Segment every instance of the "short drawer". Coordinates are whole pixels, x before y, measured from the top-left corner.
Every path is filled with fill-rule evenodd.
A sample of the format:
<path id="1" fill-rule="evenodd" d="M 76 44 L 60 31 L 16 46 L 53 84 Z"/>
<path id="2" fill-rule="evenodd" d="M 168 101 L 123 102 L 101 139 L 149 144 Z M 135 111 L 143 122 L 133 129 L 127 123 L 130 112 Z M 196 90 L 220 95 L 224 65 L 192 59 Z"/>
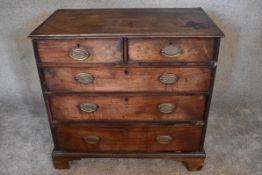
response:
<path id="1" fill-rule="evenodd" d="M 65 40 L 41 40 L 37 41 L 37 46 L 39 58 L 41 62 L 46 63 L 118 63 L 122 62 L 122 54 L 123 56 L 122 47 L 122 39 L 67 39 Z"/>
<path id="2" fill-rule="evenodd" d="M 100 125 L 83 124 L 79 125 L 75 124 L 68 125 L 57 125 L 55 129 L 55 135 L 57 142 L 56 147 L 61 150 L 67 151 L 80 152 L 88 152 L 111 151 L 119 152 L 124 151 L 150 151 L 148 152 L 157 151 L 195 151 L 199 149 L 200 140 L 201 136 L 202 128 L 197 126 L 174 126 L 146 125 L 142 126 L 118 125 Z"/>
<path id="3" fill-rule="evenodd" d="M 209 61 L 213 58 L 214 39 L 210 38 L 170 38 L 142 39 L 129 39 L 128 44 L 128 53 L 130 62 L 202 62 Z"/>
<path id="4" fill-rule="evenodd" d="M 53 95 L 49 97 L 51 111 L 53 115 L 53 120 L 66 121 L 86 121 L 84 120 L 93 121 L 101 120 L 112 121 L 141 121 L 184 120 L 202 120 L 204 112 L 206 97 L 201 95 L 190 96 L 160 95 L 145 95 L 125 94 L 127 95 L 106 94 L 97 96 L 88 94 L 83 94 L 79 95 Z"/>
<path id="5" fill-rule="evenodd" d="M 202 127 L 200 126 L 169 126 L 165 126 L 161 125 L 163 126 L 152 126 L 148 127 L 148 133 L 147 140 L 148 150 L 151 151 L 182 151 L 180 152 L 187 151 L 197 151 L 199 148 L 201 137 L 202 131 Z"/>
<path id="6" fill-rule="evenodd" d="M 208 91 L 211 72 L 210 68 L 198 67 L 159 67 L 119 67 L 79 68 L 56 68 L 50 67 L 44 69 L 44 75 L 46 82 L 46 88 L 50 91 L 127 91 L 131 92 L 146 91 L 160 91 L 164 92 L 183 91 Z"/>

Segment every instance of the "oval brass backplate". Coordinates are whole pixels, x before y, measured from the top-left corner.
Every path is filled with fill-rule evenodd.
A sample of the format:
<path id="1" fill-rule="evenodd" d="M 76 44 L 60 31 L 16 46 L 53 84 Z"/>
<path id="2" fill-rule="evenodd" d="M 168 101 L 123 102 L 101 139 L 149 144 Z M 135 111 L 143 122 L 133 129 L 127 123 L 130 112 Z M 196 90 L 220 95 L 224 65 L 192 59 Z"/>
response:
<path id="1" fill-rule="evenodd" d="M 93 75 L 86 73 L 80 73 L 75 76 L 75 80 L 79 81 L 78 82 L 86 84 L 93 83 L 95 79 Z"/>
<path id="2" fill-rule="evenodd" d="M 165 135 L 159 135 L 161 136 L 157 136 L 156 139 L 158 143 L 163 144 L 168 144 L 172 142 L 173 138 L 171 136 Z"/>
<path id="3" fill-rule="evenodd" d="M 70 50 L 69 55 L 70 57 L 76 60 L 82 61 L 88 58 L 90 54 L 89 53 L 86 49 L 82 48 L 74 48 Z"/>
<path id="4" fill-rule="evenodd" d="M 178 76 L 174 74 L 170 73 L 165 73 L 167 74 L 163 74 L 159 77 L 159 81 L 162 83 L 167 84 L 171 84 L 175 83 L 178 79 Z"/>
<path id="5" fill-rule="evenodd" d="M 102 139 L 100 137 L 96 136 L 86 136 L 83 138 L 86 143 L 89 144 L 96 144 Z"/>
<path id="6" fill-rule="evenodd" d="M 81 103 L 80 105 L 80 109 L 81 111 L 89 113 L 94 112 L 97 110 L 97 105 L 93 103 Z"/>
<path id="7" fill-rule="evenodd" d="M 182 53 L 182 50 L 180 46 L 178 45 L 170 45 L 163 47 L 160 52 L 161 54 L 167 57 L 176 57 Z"/>
<path id="8" fill-rule="evenodd" d="M 176 107 L 176 105 L 172 103 L 162 103 L 158 105 L 158 108 L 159 112 L 164 113 L 171 113 L 175 111 Z"/>

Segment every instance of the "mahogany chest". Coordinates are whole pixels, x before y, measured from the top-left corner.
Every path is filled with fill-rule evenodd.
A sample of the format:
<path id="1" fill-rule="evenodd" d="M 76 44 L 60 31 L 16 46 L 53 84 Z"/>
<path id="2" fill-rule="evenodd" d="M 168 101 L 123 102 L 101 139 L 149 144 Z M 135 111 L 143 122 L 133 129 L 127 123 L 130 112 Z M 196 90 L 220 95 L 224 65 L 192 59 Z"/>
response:
<path id="1" fill-rule="evenodd" d="M 205 136 L 218 56 L 220 39 L 224 35 L 201 8 L 189 8 L 185 9 L 97 9 L 57 10 L 44 22 L 30 34 L 34 50 L 49 121 L 54 143 L 54 149 L 52 155 L 54 168 L 69 168 L 69 161 L 84 158 L 94 157 L 129 158 L 173 158 L 184 163 L 189 170 L 199 170 L 202 166 L 205 158 L 204 145 Z"/>

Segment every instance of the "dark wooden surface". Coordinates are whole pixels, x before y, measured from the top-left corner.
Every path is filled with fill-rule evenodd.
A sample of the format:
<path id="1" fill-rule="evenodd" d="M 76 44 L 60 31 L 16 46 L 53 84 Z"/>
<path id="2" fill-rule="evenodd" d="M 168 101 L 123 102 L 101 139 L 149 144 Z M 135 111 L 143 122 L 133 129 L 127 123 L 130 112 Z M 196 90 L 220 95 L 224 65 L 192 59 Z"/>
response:
<path id="1" fill-rule="evenodd" d="M 52 156 L 53 160 L 54 167 L 57 169 L 69 169 L 70 167 L 69 162 L 73 160 L 79 160 L 83 158 L 171 158 L 181 162 L 185 164 L 187 169 L 190 171 L 194 171 L 199 170 L 202 168 L 206 155 L 204 151 L 200 152 L 199 151 L 193 152 L 174 152 L 170 151 L 160 152 L 138 152 L 140 151 L 134 152 L 81 152 L 68 152 L 57 150 L 53 150 Z"/>
<path id="2" fill-rule="evenodd" d="M 139 38 L 135 39 L 128 39 L 128 50 L 129 58 L 130 62 L 134 61 L 143 62 L 200 62 L 207 61 L 211 60 L 213 55 L 214 39 L 212 38 L 175 38 L 157 38 L 152 39 Z M 160 53 L 161 49 L 169 45 L 175 45 L 179 46 L 182 50 L 181 54 L 177 56 L 172 58 L 165 56 Z"/>
<path id="3" fill-rule="evenodd" d="M 191 158 L 193 157 L 186 157 L 182 158 L 178 158 L 175 160 L 180 161 L 186 166 L 186 168 L 190 171 L 197 171 L 202 169 L 204 162 L 205 158 L 201 157 Z"/>
<path id="4" fill-rule="evenodd" d="M 90 96 L 81 94 L 81 96 L 77 95 L 73 95 L 53 96 L 50 97 L 50 105 L 54 120 L 69 121 L 67 120 L 79 121 L 90 120 L 97 121 L 101 120 L 112 121 L 116 120 L 119 121 L 128 121 L 132 120 L 137 121 L 147 121 L 158 120 L 156 121 L 171 120 L 175 121 L 178 120 L 202 120 L 204 112 L 205 106 L 205 96 L 187 96 L 161 95 L 152 96 L 154 95 L 146 96 L 142 95 L 124 96 Z M 158 107 L 159 103 L 172 103 L 176 105 L 176 109 L 171 113 L 166 114 L 159 112 Z M 79 107 L 81 103 L 85 103 L 87 102 L 96 104 L 98 107 L 96 111 L 91 113 L 82 112 Z"/>
<path id="5" fill-rule="evenodd" d="M 40 61 L 46 63 L 102 63 L 122 63 L 122 40 L 120 39 L 73 39 L 71 40 L 41 40 L 37 42 Z M 83 48 L 89 52 L 90 56 L 85 60 L 81 61 L 73 59 L 69 55 L 70 50 L 78 46 Z"/>
<path id="6" fill-rule="evenodd" d="M 141 67 L 106 67 L 70 68 L 44 68 L 44 74 L 46 82 L 46 86 L 47 90 L 64 91 L 94 91 L 101 91 L 105 92 L 116 91 L 127 91 L 131 92 L 148 91 L 176 92 L 197 91 L 207 91 L 209 87 L 209 83 L 211 70 L 205 67 L 177 67 L 179 68 L 171 67 L 158 67 L 160 68 L 145 67 L 141 66 Z M 77 81 L 75 78 L 75 76 L 80 73 L 87 73 L 92 75 L 96 80 L 92 83 L 88 84 L 84 84 Z M 159 77 L 166 73 L 170 73 L 174 74 L 178 76 L 177 82 L 170 84 L 165 84 L 159 81 Z"/>
<path id="7" fill-rule="evenodd" d="M 138 126 L 132 126 L 132 127 L 120 125 L 90 125 L 60 125 L 56 126 L 55 130 L 55 134 L 57 138 L 57 148 L 65 151 L 84 152 L 109 151 L 114 151 L 118 152 L 125 151 L 191 151 L 197 151 L 199 147 L 200 140 L 202 128 L 197 126 L 171 126 L 151 125 L 147 125 L 142 127 Z M 161 144 L 157 142 L 156 137 L 160 135 L 167 135 L 172 137 L 174 139 L 168 144 Z M 84 136 L 97 136 L 101 138 L 99 142 L 95 144 L 89 144 L 84 141 Z"/>
<path id="8" fill-rule="evenodd" d="M 187 62 L 203 62 L 212 60 L 214 44 L 215 39 L 211 38 L 157 38 L 151 39 L 145 38 L 127 39 L 127 62 Z M 61 39 L 51 40 L 38 40 L 37 45 L 40 61 L 43 63 L 111 63 L 121 63 L 125 61 L 122 57 L 124 53 L 123 52 L 123 40 L 119 39 L 109 38 L 105 39 L 99 38 L 101 39 L 88 38 L 90 39 L 69 39 L 65 40 Z M 88 59 L 80 61 L 73 59 L 69 56 L 69 52 L 75 47 L 79 47 L 87 50 L 90 55 Z M 175 45 L 179 46 L 182 50 L 181 54 L 173 58 L 168 57 L 161 54 L 161 49 L 169 45 Z"/>
<path id="9" fill-rule="evenodd" d="M 200 126 L 165 126 L 162 125 L 158 126 L 150 126 L 149 125 L 147 134 L 148 144 L 148 151 L 179 151 L 183 152 L 192 151 L 198 151 L 199 149 L 200 140 L 202 131 L 202 127 Z M 171 143 L 163 145 L 156 142 L 156 137 L 160 135 L 167 135 L 172 137 L 173 139 Z"/>
<path id="10" fill-rule="evenodd" d="M 206 103 L 206 105 L 204 117 L 205 125 L 204 124 L 201 140 L 200 150 L 204 150 L 204 145 L 206 132 L 208 121 L 209 113 L 212 97 L 215 80 L 216 74 L 217 65 L 216 67 L 216 63 L 213 67 L 211 74 L 210 82 L 210 86 L 208 91 L 209 93 Z M 216 41 L 216 45 L 215 43 L 214 49 L 215 51 L 213 56 L 214 58 L 215 64 L 218 60 L 220 45 L 220 38 L 217 38 Z"/>
<path id="11" fill-rule="evenodd" d="M 31 34 L 37 64 L 55 147 L 53 154 L 53 161 L 55 168 L 69 168 L 69 161 L 90 157 L 146 157 L 173 158 L 184 163 L 188 169 L 193 171 L 201 169 L 205 158 L 204 143 L 209 109 L 214 82 L 216 66 L 218 55 L 220 37 L 224 37 L 222 33 L 201 8 L 192 8 L 190 9 L 113 9 L 71 10 L 58 10 Z M 76 61 L 69 57 L 70 50 L 77 46 L 84 48 L 91 54 L 85 61 Z M 182 50 L 181 54 L 173 58 L 163 56 L 160 52 L 163 47 L 173 44 L 178 45 Z M 162 102 L 170 102 L 178 104 L 175 112 L 168 114 L 158 113 L 156 106 Z M 94 102 L 98 104 L 98 110 L 88 115 L 78 110 L 81 102 Z M 77 82 L 74 77 L 77 73 L 84 73 L 94 74 L 95 80 L 93 84 L 84 84 Z M 175 73 L 178 77 L 178 81 L 171 85 L 165 85 L 159 82 L 159 76 L 164 73 Z M 97 145 L 87 145 L 83 140 L 84 136 L 96 134 L 103 138 Z M 175 138 L 171 143 L 164 145 L 157 143 L 155 138 L 159 135 L 169 135 Z"/>
<path id="12" fill-rule="evenodd" d="M 118 36 L 122 37 L 137 36 L 160 36 L 199 37 L 221 37 L 224 35 L 221 31 L 212 21 L 201 8 L 185 8 L 187 9 L 179 8 L 175 9 L 171 8 L 164 8 L 160 9 L 88 9 L 70 10 L 62 9 L 57 11 L 34 31 L 30 35 L 30 37 L 61 37 L 72 36 L 76 37 L 85 36 L 107 37 Z"/>

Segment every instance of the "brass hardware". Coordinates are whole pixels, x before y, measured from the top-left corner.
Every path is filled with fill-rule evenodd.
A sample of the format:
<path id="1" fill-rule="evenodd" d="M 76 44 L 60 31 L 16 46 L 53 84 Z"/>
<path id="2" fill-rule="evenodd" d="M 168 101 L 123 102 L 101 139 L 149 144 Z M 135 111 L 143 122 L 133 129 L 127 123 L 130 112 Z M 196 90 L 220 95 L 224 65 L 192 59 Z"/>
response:
<path id="1" fill-rule="evenodd" d="M 194 124 L 197 126 L 203 126 L 204 124 L 204 122 L 202 121 L 198 121 Z"/>
<path id="2" fill-rule="evenodd" d="M 78 47 L 71 49 L 69 53 L 69 56 L 72 58 L 76 60 L 82 61 L 88 58 L 90 54 L 89 53 L 86 49 Z"/>
<path id="3" fill-rule="evenodd" d="M 213 68 L 216 68 L 217 66 L 217 61 L 214 61 L 213 64 Z"/>
<path id="4" fill-rule="evenodd" d="M 163 144 L 168 144 L 172 142 L 173 138 L 171 136 L 165 135 L 159 135 L 161 136 L 157 136 L 156 139 L 158 143 Z"/>
<path id="5" fill-rule="evenodd" d="M 100 137 L 96 136 L 86 136 L 83 138 L 86 143 L 89 144 L 96 144 L 102 139 Z"/>
<path id="6" fill-rule="evenodd" d="M 85 73 L 80 73 L 75 76 L 75 80 L 79 81 L 78 82 L 86 84 L 93 83 L 95 79 L 91 74 Z"/>
<path id="7" fill-rule="evenodd" d="M 178 79 L 178 76 L 174 74 L 170 73 L 165 73 L 167 74 L 163 74 L 159 77 L 159 81 L 162 83 L 167 84 L 171 84 L 175 83 Z"/>
<path id="8" fill-rule="evenodd" d="M 172 103 L 162 103 L 158 105 L 158 108 L 159 112 L 164 113 L 171 113 L 175 111 L 176 107 L 176 105 Z"/>
<path id="9" fill-rule="evenodd" d="M 169 57 L 176 57 L 182 53 L 182 49 L 181 48 L 179 45 L 170 45 L 163 47 L 160 52 L 162 55 Z"/>
<path id="10" fill-rule="evenodd" d="M 83 112 L 92 113 L 90 112 L 95 112 L 97 110 L 98 106 L 96 104 L 92 103 L 81 103 L 80 106 L 80 110 L 82 110 Z"/>

